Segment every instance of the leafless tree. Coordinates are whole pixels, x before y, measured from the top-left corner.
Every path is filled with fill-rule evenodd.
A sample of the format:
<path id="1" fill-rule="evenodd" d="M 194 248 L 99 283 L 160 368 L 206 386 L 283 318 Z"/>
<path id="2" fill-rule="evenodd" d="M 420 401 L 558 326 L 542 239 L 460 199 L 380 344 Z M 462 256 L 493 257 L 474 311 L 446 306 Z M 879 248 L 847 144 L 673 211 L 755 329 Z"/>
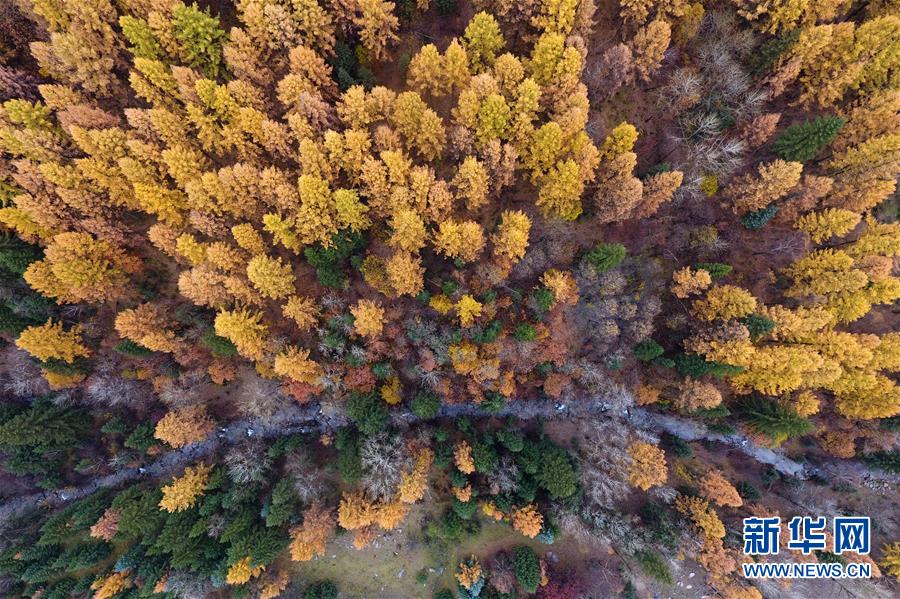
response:
<path id="1" fill-rule="evenodd" d="M 307 505 L 322 498 L 325 494 L 326 488 L 321 469 L 313 462 L 306 451 L 301 449 L 287 454 L 285 465 L 286 471 L 292 480 L 294 489 L 299 499 Z"/>
<path id="2" fill-rule="evenodd" d="M 409 468 L 411 461 L 403 440 L 400 436 L 383 433 L 367 437 L 360 448 L 360 456 L 365 472 L 362 478 L 362 485 L 371 499 L 388 500 L 393 496 L 401 480 L 401 473 Z"/>
<path id="3" fill-rule="evenodd" d="M 254 372 L 249 370 L 242 374 L 240 384 L 233 395 L 236 399 L 239 411 L 246 417 L 258 418 L 264 420 L 269 418 L 284 408 L 295 403 L 279 391 L 277 382 L 261 378 Z"/>
<path id="4" fill-rule="evenodd" d="M 496 468 L 488 476 L 488 481 L 492 494 L 508 493 L 516 489 L 518 485 L 519 471 L 514 459 L 508 455 L 504 455 L 500 460 Z"/>
<path id="5" fill-rule="evenodd" d="M 605 419 L 593 422 L 584 432 L 584 441 L 580 446 L 579 452 L 581 480 L 586 504 L 603 509 L 610 509 L 626 498 L 631 491 L 631 487 L 628 481 L 628 468 L 631 463 L 628 447 L 631 441 L 631 429 L 618 419 Z"/>
<path id="6" fill-rule="evenodd" d="M 261 442 L 251 438 L 250 440 L 229 449 L 225 456 L 225 465 L 232 481 L 240 485 L 263 481 L 267 472 L 271 468 L 272 460 L 267 454 L 265 445 Z"/>
<path id="7" fill-rule="evenodd" d="M 622 86 L 630 84 L 634 81 L 634 63 L 631 49 L 627 45 L 620 43 L 607 49 L 593 65 L 587 68 L 584 77 L 590 93 L 591 97 L 598 101 L 603 100 L 611 96 Z"/>
<path id="8" fill-rule="evenodd" d="M 49 386 L 41 373 L 40 369 L 26 352 L 12 345 L 8 345 L 0 354 L 0 361 L 5 365 L 2 378 L 3 389 L 14 396 L 23 398 L 40 396 L 49 392 Z"/>
<path id="9" fill-rule="evenodd" d="M 203 599 L 214 594 L 214 589 L 206 576 L 205 578 L 185 570 L 176 570 L 167 577 L 166 591 L 171 593 L 180 599 Z"/>

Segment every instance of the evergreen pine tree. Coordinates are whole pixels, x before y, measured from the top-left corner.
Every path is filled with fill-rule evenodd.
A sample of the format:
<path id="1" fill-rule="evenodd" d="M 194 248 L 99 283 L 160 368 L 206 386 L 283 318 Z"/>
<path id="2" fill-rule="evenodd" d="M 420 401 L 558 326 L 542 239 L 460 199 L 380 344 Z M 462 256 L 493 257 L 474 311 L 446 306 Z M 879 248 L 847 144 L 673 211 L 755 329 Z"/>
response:
<path id="1" fill-rule="evenodd" d="M 864 455 L 863 460 L 871 467 L 893 474 L 900 474 L 900 451 L 892 450 L 894 451 L 880 451 Z"/>
<path id="2" fill-rule="evenodd" d="M 527 546 L 519 546 L 513 550 L 513 565 L 516 579 L 525 591 L 530 594 L 535 592 L 541 581 L 541 570 L 539 560 L 533 549 Z"/>
<path id="3" fill-rule="evenodd" d="M 775 401 L 758 396 L 752 396 L 746 400 L 740 408 L 740 415 L 747 423 L 751 427 L 758 432 L 766 435 L 777 441 L 782 441 L 791 437 L 805 435 L 813 430 L 812 424 L 798 415 L 790 409 Z"/>
<path id="4" fill-rule="evenodd" d="M 13 417 L 0 425 L 0 444 L 15 446 L 52 447 L 56 448 L 72 446 L 86 433 L 89 425 L 89 418 L 83 411 L 44 403 L 35 405 L 27 411 Z"/>
<path id="5" fill-rule="evenodd" d="M 847 121 L 840 117 L 826 116 L 802 123 L 793 125 L 787 128 L 778 136 L 773 146 L 774 152 L 780 157 L 788 161 L 803 162 L 810 160 L 826 145 L 831 142 Z"/>
<path id="6" fill-rule="evenodd" d="M 619 265 L 626 256 L 626 248 L 621 244 L 599 244 L 587 253 L 584 258 L 591 264 L 598 273 L 603 273 Z"/>

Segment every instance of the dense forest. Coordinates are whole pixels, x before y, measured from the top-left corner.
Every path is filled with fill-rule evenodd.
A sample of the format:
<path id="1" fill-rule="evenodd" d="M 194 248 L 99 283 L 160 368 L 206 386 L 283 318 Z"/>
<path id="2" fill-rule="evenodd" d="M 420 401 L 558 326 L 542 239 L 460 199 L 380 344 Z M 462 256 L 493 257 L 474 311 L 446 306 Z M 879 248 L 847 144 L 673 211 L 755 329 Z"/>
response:
<path id="1" fill-rule="evenodd" d="M 896 597 L 900 592 L 900 203 L 900 2 L 892 0 L 201 0 L 0 0 L 0 596 L 38 599 L 234 598 L 511 599 Z M 778 516 L 871 516 L 872 553 L 785 549 L 780 557 L 743 553 L 742 520 Z M 871 580 L 748 580 L 742 563 L 785 561 L 869 565 Z"/>

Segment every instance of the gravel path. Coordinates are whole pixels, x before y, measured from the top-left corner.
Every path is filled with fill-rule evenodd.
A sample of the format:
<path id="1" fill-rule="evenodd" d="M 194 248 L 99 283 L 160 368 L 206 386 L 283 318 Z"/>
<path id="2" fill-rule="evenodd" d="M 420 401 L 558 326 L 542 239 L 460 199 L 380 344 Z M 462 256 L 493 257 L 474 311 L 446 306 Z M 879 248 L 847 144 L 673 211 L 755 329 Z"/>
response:
<path id="1" fill-rule="evenodd" d="M 49 508 L 82 498 L 102 488 L 115 487 L 141 479 L 167 478 L 176 474 L 192 463 L 218 455 L 226 447 L 237 444 L 248 437 L 271 438 L 287 434 L 317 431 L 322 425 L 323 417 L 317 405 L 293 406 L 280 412 L 263 424 L 247 419 L 234 422 L 210 435 L 207 439 L 174 451 L 169 451 L 147 466 L 124 468 L 112 474 L 95 478 L 78 487 L 36 493 L 12 499 L 0 505 L 0 522 L 35 506 Z M 516 402 L 505 407 L 495 416 L 506 417 L 580 420 L 604 414 L 609 417 L 623 417 L 633 425 L 656 433 L 667 432 L 690 441 L 706 439 L 732 445 L 759 462 L 771 465 L 782 473 L 806 479 L 804 466 L 770 449 L 757 446 L 742 435 L 722 435 L 708 432 L 703 425 L 687 419 L 655 413 L 645 409 L 633 407 L 624 410 L 612 408 L 621 398 L 618 391 L 613 395 L 566 403 L 546 401 Z M 450 418 L 465 416 L 484 417 L 486 412 L 471 404 L 443 406 L 439 417 Z M 393 413 L 393 423 L 400 426 L 416 424 L 422 420 L 408 411 Z M 339 418 L 327 418 L 328 428 L 343 424 Z"/>

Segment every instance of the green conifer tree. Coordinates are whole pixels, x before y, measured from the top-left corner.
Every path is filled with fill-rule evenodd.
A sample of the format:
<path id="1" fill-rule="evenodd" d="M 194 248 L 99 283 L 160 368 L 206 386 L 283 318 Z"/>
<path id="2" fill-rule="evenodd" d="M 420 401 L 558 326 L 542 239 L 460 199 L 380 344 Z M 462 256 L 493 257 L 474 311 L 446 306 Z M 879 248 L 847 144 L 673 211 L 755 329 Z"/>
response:
<path id="1" fill-rule="evenodd" d="M 805 162 L 815 157 L 822 148 L 832 141 L 847 121 L 840 117 L 826 116 L 802 123 L 793 125 L 785 129 L 774 142 L 773 148 L 776 154 L 784 160 L 796 162 Z"/>

